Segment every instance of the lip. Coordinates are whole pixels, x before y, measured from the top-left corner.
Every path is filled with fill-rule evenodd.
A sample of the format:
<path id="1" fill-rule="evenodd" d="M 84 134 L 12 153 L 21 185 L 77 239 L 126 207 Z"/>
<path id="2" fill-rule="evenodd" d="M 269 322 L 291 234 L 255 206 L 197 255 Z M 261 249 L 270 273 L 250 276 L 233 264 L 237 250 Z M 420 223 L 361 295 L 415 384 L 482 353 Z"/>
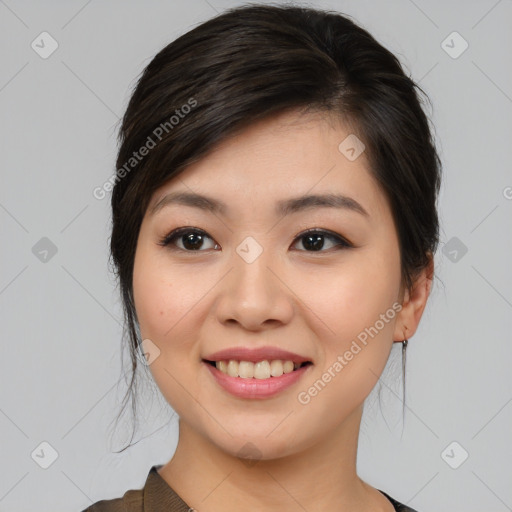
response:
<path id="1" fill-rule="evenodd" d="M 205 360 L 211 361 L 232 360 L 253 362 L 253 363 L 265 360 L 271 361 L 274 360 L 290 360 L 295 363 L 312 362 L 310 359 L 295 353 L 275 347 L 269 346 L 264 346 L 256 348 L 238 347 L 232 347 L 218 351 L 203 358 Z"/>
<path id="2" fill-rule="evenodd" d="M 271 377 L 267 379 L 246 378 L 232 377 L 222 372 L 207 362 L 203 360 L 203 363 L 208 369 L 218 385 L 226 391 L 235 396 L 240 398 L 255 399 L 265 399 L 274 396 L 295 384 L 309 369 L 312 365 L 306 365 L 286 374 L 284 374 L 279 377 Z"/>

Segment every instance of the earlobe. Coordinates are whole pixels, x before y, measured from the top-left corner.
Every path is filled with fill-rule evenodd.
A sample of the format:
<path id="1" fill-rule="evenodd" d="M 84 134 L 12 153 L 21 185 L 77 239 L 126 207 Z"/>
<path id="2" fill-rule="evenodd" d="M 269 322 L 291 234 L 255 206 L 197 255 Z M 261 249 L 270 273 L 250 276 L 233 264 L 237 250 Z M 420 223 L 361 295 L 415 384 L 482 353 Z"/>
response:
<path id="1" fill-rule="evenodd" d="M 412 290 L 406 290 L 402 304 L 402 309 L 397 317 L 394 334 L 394 341 L 400 342 L 413 336 L 417 329 L 426 305 L 431 289 L 433 277 L 433 258 L 431 255 L 429 264 L 419 273 L 413 284 Z"/>

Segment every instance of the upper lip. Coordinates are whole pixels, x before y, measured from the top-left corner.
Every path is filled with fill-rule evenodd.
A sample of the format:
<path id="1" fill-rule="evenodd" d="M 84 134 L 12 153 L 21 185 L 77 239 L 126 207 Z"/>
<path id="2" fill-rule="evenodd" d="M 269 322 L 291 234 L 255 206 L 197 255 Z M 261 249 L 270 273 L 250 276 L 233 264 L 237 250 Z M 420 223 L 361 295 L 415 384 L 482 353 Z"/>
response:
<path id="1" fill-rule="evenodd" d="M 203 359 L 210 361 L 232 360 L 253 362 L 257 362 L 265 360 L 271 361 L 274 360 L 290 360 L 295 363 L 301 363 L 311 361 L 308 358 L 292 352 L 275 347 L 269 346 L 257 347 L 259 348 L 235 347 L 227 348 L 208 355 Z"/>

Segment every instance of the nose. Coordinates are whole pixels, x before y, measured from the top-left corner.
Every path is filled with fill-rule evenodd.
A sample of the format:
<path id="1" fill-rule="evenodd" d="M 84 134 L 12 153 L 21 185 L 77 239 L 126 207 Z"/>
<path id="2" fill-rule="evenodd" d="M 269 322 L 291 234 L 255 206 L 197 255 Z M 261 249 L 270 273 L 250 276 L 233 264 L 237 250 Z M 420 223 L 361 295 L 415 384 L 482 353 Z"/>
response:
<path id="1" fill-rule="evenodd" d="M 216 313 L 218 321 L 224 324 L 237 324 L 249 331 L 255 331 L 273 328 L 286 324 L 291 320 L 294 311 L 293 294 L 286 282 L 287 280 L 281 267 L 268 249 L 264 251 L 252 261 L 244 256 L 243 252 L 235 252 L 230 262 L 232 269 L 220 283 Z"/>

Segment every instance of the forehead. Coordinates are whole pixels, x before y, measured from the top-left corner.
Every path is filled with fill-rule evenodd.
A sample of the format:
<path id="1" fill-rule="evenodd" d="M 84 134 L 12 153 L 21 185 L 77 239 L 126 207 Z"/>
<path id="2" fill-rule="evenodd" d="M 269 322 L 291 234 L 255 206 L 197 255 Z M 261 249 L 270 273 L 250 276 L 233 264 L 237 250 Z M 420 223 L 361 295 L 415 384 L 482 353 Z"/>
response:
<path id="1" fill-rule="evenodd" d="M 167 194 L 178 191 L 201 194 L 217 198 L 234 210 L 261 207 L 267 203 L 274 209 L 277 202 L 287 198 L 316 194 L 338 194 L 354 200 L 370 213 L 386 207 L 385 197 L 370 171 L 367 156 L 363 150 L 354 160 L 345 150 L 355 136 L 347 125 L 340 122 L 334 122 L 332 117 L 319 113 L 301 114 L 297 112 L 288 112 L 256 122 L 221 142 L 216 148 L 156 191 L 149 206 L 150 211 Z"/>

